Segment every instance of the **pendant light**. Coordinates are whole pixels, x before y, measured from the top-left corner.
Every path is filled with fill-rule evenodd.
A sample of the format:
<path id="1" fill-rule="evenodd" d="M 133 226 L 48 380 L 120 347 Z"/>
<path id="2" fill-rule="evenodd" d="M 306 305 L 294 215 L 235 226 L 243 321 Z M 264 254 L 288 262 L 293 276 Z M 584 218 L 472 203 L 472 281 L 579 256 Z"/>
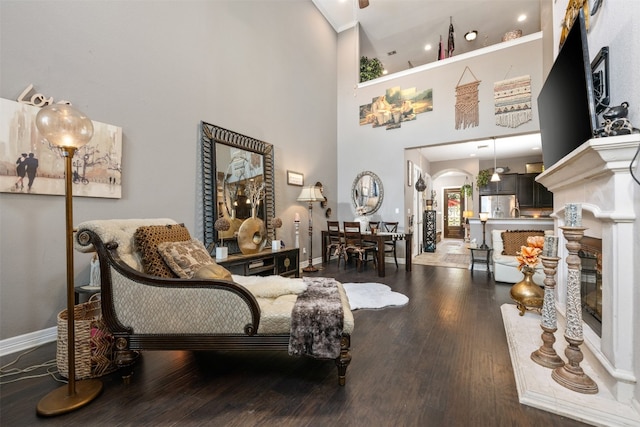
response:
<path id="1" fill-rule="evenodd" d="M 497 168 L 496 149 L 496 143 L 495 138 L 493 138 L 494 154 L 494 172 L 490 180 L 492 182 L 499 182 L 500 180 L 500 176 L 498 175 Z"/>

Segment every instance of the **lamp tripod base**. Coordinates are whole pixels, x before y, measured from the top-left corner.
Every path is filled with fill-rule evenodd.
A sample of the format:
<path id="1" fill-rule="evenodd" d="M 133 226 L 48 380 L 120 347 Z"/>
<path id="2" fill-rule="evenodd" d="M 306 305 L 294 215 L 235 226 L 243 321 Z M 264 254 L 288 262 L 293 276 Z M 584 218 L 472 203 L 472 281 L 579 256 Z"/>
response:
<path id="1" fill-rule="evenodd" d="M 302 271 L 305 272 L 315 272 L 319 271 L 318 268 L 317 268 L 312 265 L 308 265 L 308 266 L 303 268 Z"/>
<path id="2" fill-rule="evenodd" d="M 100 380 L 94 379 L 75 381 L 75 394 L 69 395 L 69 386 L 65 385 L 56 389 L 49 393 L 40 400 L 36 409 L 37 414 L 41 416 L 55 416 L 69 413 L 86 405 L 95 399 L 102 391 L 103 385 Z"/>

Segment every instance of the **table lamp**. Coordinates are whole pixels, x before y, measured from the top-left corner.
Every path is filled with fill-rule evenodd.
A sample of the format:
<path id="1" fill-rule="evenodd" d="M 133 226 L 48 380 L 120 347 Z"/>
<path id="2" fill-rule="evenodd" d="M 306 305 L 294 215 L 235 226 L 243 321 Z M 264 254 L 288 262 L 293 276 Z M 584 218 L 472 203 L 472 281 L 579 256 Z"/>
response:
<path id="1" fill-rule="evenodd" d="M 479 212 L 479 217 L 482 224 L 483 236 L 483 240 L 481 246 L 478 248 L 483 249 L 488 249 L 488 245 L 486 243 L 486 238 L 485 240 L 486 232 L 486 223 L 488 219 L 488 213 L 486 212 L 481 212 L 480 214 Z"/>
<path id="2" fill-rule="evenodd" d="M 313 266 L 312 247 L 313 245 L 312 240 L 313 236 L 312 231 L 312 203 L 317 202 L 324 201 L 325 199 L 319 187 L 313 186 L 307 186 L 302 189 L 300 194 L 297 199 L 297 201 L 302 202 L 308 202 L 309 218 L 308 222 L 309 226 L 309 248 L 308 267 L 303 268 L 303 272 L 316 272 L 319 270 Z"/>
<path id="3" fill-rule="evenodd" d="M 75 330 L 74 307 L 75 303 L 74 284 L 73 241 L 72 177 L 72 159 L 77 149 L 87 144 L 93 135 L 93 125 L 90 119 L 81 112 L 66 104 L 52 104 L 41 109 L 36 116 L 36 126 L 41 135 L 54 146 L 60 149 L 61 154 L 65 159 L 65 195 L 66 217 L 66 268 L 67 282 L 66 286 L 67 312 L 68 384 L 50 392 L 39 401 L 36 409 L 38 414 L 44 416 L 52 416 L 64 414 L 80 408 L 94 400 L 102 390 L 102 382 L 95 379 L 76 381 L 75 376 Z"/>

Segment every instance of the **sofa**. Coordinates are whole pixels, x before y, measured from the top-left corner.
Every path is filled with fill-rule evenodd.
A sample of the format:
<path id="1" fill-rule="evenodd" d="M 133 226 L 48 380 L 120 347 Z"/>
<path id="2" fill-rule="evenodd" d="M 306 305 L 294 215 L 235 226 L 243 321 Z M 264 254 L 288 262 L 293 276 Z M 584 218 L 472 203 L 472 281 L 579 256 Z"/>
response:
<path id="1" fill-rule="evenodd" d="M 202 244 L 191 237 L 186 227 L 169 218 L 100 220 L 84 222 L 77 227 L 74 244 L 80 252 L 96 252 L 99 260 L 102 316 L 114 339 L 114 361 L 123 373 L 123 378 L 127 383 L 139 354 L 144 350 L 285 350 L 291 355 L 334 360 L 337 366 L 339 385 L 345 385 L 346 370 L 351 360 L 350 337 L 354 327 L 354 320 L 345 291 L 340 283 L 330 278 L 285 278 L 278 276 L 261 277 L 232 275 L 213 260 Z"/>
<path id="2" fill-rule="evenodd" d="M 514 230 L 494 229 L 491 231 L 492 239 L 492 259 L 495 282 L 517 283 L 523 279 L 523 273 L 518 268 L 519 263 L 516 258 L 516 252 L 519 251 L 521 246 L 526 245 L 526 237 L 534 235 L 544 235 L 544 230 Z M 545 276 L 542 264 L 538 260 L 533 278 L 534 282 L 543 287 Z"/>

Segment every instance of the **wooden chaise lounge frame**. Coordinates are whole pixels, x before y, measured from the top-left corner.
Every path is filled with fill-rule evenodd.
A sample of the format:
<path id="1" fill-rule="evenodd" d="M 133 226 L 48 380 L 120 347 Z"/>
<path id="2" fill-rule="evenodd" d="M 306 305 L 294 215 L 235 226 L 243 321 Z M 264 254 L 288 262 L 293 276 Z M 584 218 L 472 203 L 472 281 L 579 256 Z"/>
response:
<path id="1" fill-rule="evenodd" d="M 273 350 L 288 351 L 290 334 L 257 334 L 261 314 L 257 299 L 245 287 L 230 281 L 210 279 L 204 280 L 156 277 L 137 271 L 121 260 L 117 253 L 118 244 L 114 242 L 103 242 L 95 232 L 85 229 L 79 229 L 76 238 L 77 246 L 87 247 L 92 245 L 99 258 L 101 281 L 101 302 L 103 319 L 109 329 L 113 333 L 115 345 L 115 363 L 121 370 L 124 382 L 128 383 L 140 350 L 239 350 L 243 351 L 256 350 L 266 351 Z M 153 288 L 196 289 L 208 289 L 231 293 L 240 298 L 248 310 L 249 316 L 238 332 L 230 333 L 210 333 L 184 334 L 138 333 L 120 322 L 114 303 L 113 286 L 114 275 L 119 279 Z M 334 360 L 338 370 L 338 381 L 341 386 L 345 385 L 347 368 L 351 360 L 350 347 L 350 334 L 343 333 L 340 341 L 341 347 L 339 356 Z M 142 306 L 145 302 L 137 302 Z"/>

